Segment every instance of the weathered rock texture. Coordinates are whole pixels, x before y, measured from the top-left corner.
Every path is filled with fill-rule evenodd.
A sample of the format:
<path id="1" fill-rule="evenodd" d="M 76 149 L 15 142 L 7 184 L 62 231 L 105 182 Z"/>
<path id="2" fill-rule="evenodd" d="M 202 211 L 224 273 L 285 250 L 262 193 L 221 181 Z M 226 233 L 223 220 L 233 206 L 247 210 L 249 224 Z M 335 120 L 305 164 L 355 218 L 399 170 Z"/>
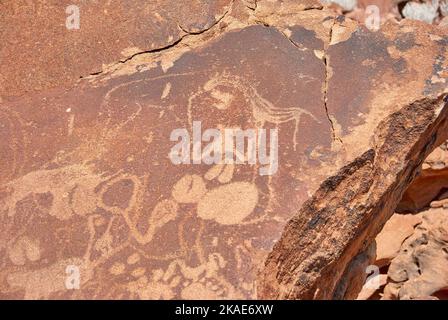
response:
<path id="1" fill-rule="evenodd" d="M 408 188 L 398 206 L 402 212 L 394 214 L 387 222 L 380 233 L 376 238 L 376 260 L 374 264 L 381 268 L 379 276 L 380 286 L 365 284 L 357 299 L 448 299 L 448 286 L 446 286 L 446 275 L 448 271 L 446 248 L 446 231 L 448 227 L 447 212 L 448 185 L 446 181 L 445 172 L 447 150 L 445 142 L 425 159 L 421 171 Z M 411 200 L 413 205 L 409 206 Z"/>
<path id="2" fill-rule="evenodd" d="M 67 31 L 63 24 L 64 6 L 33 4 L 43 21 L 59 21 L 36 36 L 14 33 L 16 23 L 31 28 L 27 19 L 31 13 L 11 1 L 2 2 L 2 21 L 6 21 L 2 39 L 19 42 L 2 48 L 2 92 L 5 101 L 0 105 L 0 254 L 0 295 L 4 298 L 139 298 L 143 299 L 198 298 L 273 298 L 306 299 L 355 298 L 364 282 L 365 266 L 374 262 L 374 239 L 393 211 L 426 155 L 447 137 L 447 32 L 418 22 L 388 23 L 376 34 L 312 1 L 234 1 L 230 3 L 202 1 L 188 9 L 179 4 L 179 9 L 160 2 L 133 1 L 129 13 L 124 5 L 95 5 L 81 9 L 81 32 Z M 275 175 L 259 175 L 260 165 L 173 165 L 168 156 L 173 145 L 169 133 L 178 128 L 192 129 L 193 121 L 202 121 L 202 128 L 278 128 L 279 167 Z M 81 273 L 79 290 L 66 290 L 65 283 L 67 266 L 77 266 Z M 155 27 L 153 20 L 141 14 L 160 16 Z M 122 35 L 112 31 L 130 25 Z M 76 42 L 75 48 L 67 49 L 64 44 Z M 85 78 L 73 85 L 78 76 Z"/>
<path id="3" fill-rule="evenodd" d="M 0 96 L 18 95 L 28 92 L 73 84 L 79 78 L 102 71 L 102 66 L 121 61 L 125 61 L 138 53 L 155 51 L 172 46 L 186 35 L 192 33 L 201 33 L 215 25 L 226 13 L 232 0 L 195 0 L 186 5 L 181 1 L 159 0 L 154 1 L 138 0 L 90 1 L 57 0 L 43 1 L 7 0 L 0 3 L 0 26 L 2 26 L 0 56 Z M 70 5 L 78 5 L 80 12 L 80 30 L 72 31 L 66 29 L 66 8 Z"/>
<path id="4" fill-rule="evenodd" d="M 392 299 L 420 299 L 430 297 L 441 291 L 448 288 L 448 210 L 440 209 L 426 211 L 422 213 L 423 222 L 417 226 L 413 235 L 404 242 L 398 255 L 392 262 L 389 268 L 388 275 L 391 281 L 385 288 L 385 298 Z"/>
<path id="5" fill-rule="evenodd" d="M 376 260 L 375 264 L 379 267 L 383 267 L 390 264 L 390 263 L 398 254 L 404 241 L 414 233 L 414 228 L 422 222 L 422 218 L 420 214 L 412 215 L 394 214 L 387 222 L 380 233 L 376 238 L 377 249 Z"/>

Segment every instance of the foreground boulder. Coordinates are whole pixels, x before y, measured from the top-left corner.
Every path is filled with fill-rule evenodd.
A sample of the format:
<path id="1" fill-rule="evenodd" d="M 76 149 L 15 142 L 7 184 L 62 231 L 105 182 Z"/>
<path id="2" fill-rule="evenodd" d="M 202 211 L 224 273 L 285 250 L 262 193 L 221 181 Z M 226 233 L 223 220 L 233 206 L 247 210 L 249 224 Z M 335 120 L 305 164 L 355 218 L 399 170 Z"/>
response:
<path id="1" fill-rule="evenodd" d="M 398 206 L 402 212 L 394 214 L 387 222 L 376 238 L 376 260 L 374 264 L 380 268 L 376 275 L 370 276 L 359 294 L 358 299 L 447 299 L 446 278 L 448 267 L 446 256 L 447 249 L 446 238 L 448 225 L 447 212 L 448 183 L 446 177 L 446 157 L 448 153 L 445 142 L 437 148 L 426 158 L 418 175 L 407 189 Z"/>
<path id="2" fill-rule="evenodd" d="M 338 299 L 356 297 L 365 279 L 365 268 L 374 261 L 374 239 L 390 216 L 427 154 L 447 138 L 447 91 L 446 32 L 417 22 L 390 23 L 375 33 L 312 2 L 235 1 L 205 30 L 190 33 L 165 49 L 142 51 L 71 86 L 66 84 L 20 97 L 10 97 L 0 106 L 0 180 L 0 248 L 2 255 L 0 278 L 0 295 L 10 298 L 140 298 L 144 299 L 237 298 Z M 255 130 L 258 137 L 254 162 L 233 153 L 234 161 L 207 164 L 194 139 L 208 129 L 231 130 Z M 187 153 L 172 157 L 179 132 L 188 133 Z M 210 146 L 203 137 L 202 152 Z"/>

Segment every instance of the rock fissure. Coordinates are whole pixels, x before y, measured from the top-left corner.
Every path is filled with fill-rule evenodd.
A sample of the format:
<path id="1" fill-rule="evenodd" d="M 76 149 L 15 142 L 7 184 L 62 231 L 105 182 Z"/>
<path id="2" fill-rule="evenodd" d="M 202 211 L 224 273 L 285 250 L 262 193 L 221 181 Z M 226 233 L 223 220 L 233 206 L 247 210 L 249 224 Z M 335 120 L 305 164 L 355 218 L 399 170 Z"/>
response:
<path id="1" fill-rule="evenodd" d="M 156 54 L 164 52 L 175 48 L 184 43 L 187 38 L 191 37 L 198 36 L 212 30 L 216 26 L 222 21 L 226 18 L 231 11 L 232 7 L 236 0 L 232 0 L 229 4 L 227 10 L 217 19 L 209 27 L 202 29 L 198 31 L 190 31 L 182 26 L 179 22 L 177 26 L 184 34 L 175 41 L 165 46 L 153 49 L 141 51 L 135 53 L 123 59 L 111 64 L 108 69 L 114 70 L 122 65 L 129 63 L 132 63 L 132 60 L 139 56 L 150 54 Z M 111 70 L 103 70 L 96 72 L 92 73 L 87 76 L 80 76 L 80 80 L 81 79 L 94 76 L 100 76 L 110 71 Z M 205 41 L 199 45 L 204 45 L 207 41 Z M 226 32 L 224 29 L 222 33 Z M 188 47 L 190 45 L 184 44 Z"/>
<path id="2" fill-rule="evenodd" d="M 333 29 L 336 23 L 337 23 L 337 19 L 334 19 L 332 24 L 329 30 L 328 41 L 328 45 L 325 46 L 324 51 L 324 55 L 322 59 L 325 66 L 325 78 L 324 82 L 323 95 L 324 95 L 323 100 L 325 112 L 331 127 L 333 139 L 335 141 L 339 141 L 342 145 L 343 143 L 342 139 L 337 135 L 333 121 L 329 113 L 328 106 L 328 97 L 329 85 L 331 78 L 332 72 L 330 64 L 330 57 L 328 53 L 328 49 L 332 42 L 333 34 Z"/>

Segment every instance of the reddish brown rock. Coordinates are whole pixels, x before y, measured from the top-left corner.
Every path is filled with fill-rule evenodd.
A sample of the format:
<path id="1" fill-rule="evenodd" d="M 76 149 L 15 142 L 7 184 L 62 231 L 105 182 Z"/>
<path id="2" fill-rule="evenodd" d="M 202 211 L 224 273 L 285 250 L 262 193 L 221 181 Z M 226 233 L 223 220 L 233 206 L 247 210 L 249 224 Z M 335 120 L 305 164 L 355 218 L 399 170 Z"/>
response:
<path id="1" fill-rule="evenodd" d="M 442 194 L 448 187 L 448 167 L 440 170 L 427 169 L 422 171 L 406 191 L 397 208 L 397 212 L 417 212 L 430 205 L 432 201 Z M 434 206 L 438 206 L 435 203 Z"/>
<path id="2" fill-rule="evenodd" d="M 231 0 L 210 1 L 206 0 L 193 1 L 188 5 L 167 0 L 146 1 L 142 0 L 123 0 L 90 2 L 66 0 L 62 1 L 58 0 L 44 1 L 7 0 L 0 3 L 0 24 L 2 28 L 1 39 L 3 44 L 0 49 L 0 96 L 6 97 L 56 87 L 62 84 L 72 85 L 80 78 L 102 71 L 103 66 L 126 60 L 139 53 L 158 50 L 171 46 L 190 33 L 200 33 L 210 28 L 225 15 L 230 6 Z M 65 12 L 70 5 L 78 5 L 81 28 L 72 30 L 66 29 L 66 21 L 72 11 Z"/>
<path id="3" fill-rule="evenodd" d="M 421 223 L 421 214 L 413 215 L 394 214 L 387 222 L 376 238 L 377 251 L 375 264 L 380 267 L 390 264 L 391 260 L 397 256 L 404 241 L 414 233 L 415 226 Z"/>
<path id="4" fill-rule="evenodd" d="M 326 105 L 334 134 L 334 147 L 338 146 L 339 156 L 336 161 L 341 166 L 346 165 L 332 178 L 326 181 L 308 202 L 301 208 L 287 224 L 280 239 L 267 259 L 259 294 L 267 298 L 285 298 L 328 299 L 337 297 L 352 298 L 353 289 L 346 295 L 340 293 L 340 285 L 345 282 L 344 276 L 353 259 L 367 249 L 392 212 L 414 173 L 430 150 L 443 141 L 446 129 L 418 125 L 425 117 L 427 101 L 414 102 L 439 86 L 428 85 L 434 73 L 434 67 L 418 65 L 415 58 L 428 53 L 425 48 L 431 43 L 429 26 L 422 26 L 428 33 L 419 34 L 411 31 L 417 24 L 407 22 L 399 25 L 389 24 L 379 33 L 366 33 L 352 26 L 351 21 L 342 21 L 333 25 L 332 38 L 326 53 L 328 79 Z M 427 70 L 428 74 L 419 76 L 413 71 L 418 70 Z M 433 54 L 437 56 L 446 49 L 434 48 Z M 422 143 L 423 135 L 430 139 Z"/>
<path id="5" fill-rule="evenodd" d="M 320 9 L 315 3 L 284 1 L 280 11 L 268 1 L 248 2 L 235 1 L 226 16 L 206 32 L 194 35 L 165 50 L 140 55 L 66 89 L 62 78 L 54 76 L 51 81 L 61 81 L 61 87 L 7 100 L 0 105 L 0 155 L 0 248 L 1 252 L 0 293 L 5 298 L 139 298 L 143 299 L 200 298 L 356 298 L 364 281 L 364 267 L 373 261 L 373 240 L 392 212 L 426 155 L 446 137 L 446 32 L 416 23 L 391 24 L 374 34 L 354 22 Z M 278 129 L 278 166 L 272 175 L 260 175 L 265 164 L 173 164 L 169 156 L 175 142 L 169 140 L 173 130 L 185 128 L 192 135 L 194 121 L 201 121 L 203 131 L 213 128 Z M 79 290 L 67 290 L 64 281 L 74 266 L 81 274 Z M 157 5 L 153 12 L 164 12 Z M 111 63 L 107 56 L 101 63 Z"/>
<path id="6" fill-rule="evenodd" d="M 424 161 L 423 166 L 424 170 L 417 176 L 408 188 L 399 206 L 409 203 L 409 196 L 412 195 L 412 199 L 418 199 L 422 203 L 421 199 L 429 199 L 431 209 L 426 209 L 422 212 L 417 214 L 394 214 L 391 219 L 387 222 L 380 233 L 376 238 L 377 248 L 376 260 L 375 265 L 380 266 L 382 273 L 387 273 L 389 266 L 392 260 L 394 265 L 390 271 L 394 275 L 406 272 L 407 265 L 400 263 L 397 266 L 397 261 L 403 261 L 403 255 L 410 250 L 409 239 L 414 239 L 422 234 L 422 229 L 436 229 L 443 230 L 446 226 L 448 221 L 441 219 L 437 219 L 437 226 L 433 224 L 429 225 L 427 221 L 422 225 L 422 215 L 426 216 L 426 220 L 431 216 L 430 221 L 434 222 L 431 218 L 440 214 L 440 208 L 445 208 L 448 195 L 448 192 L 440 192 L 441 185 L 440 181 L 443 180 L 446 149 L 446 141 L 441 146 L 431 153 Z M 387 279 L 385 283 L 387 287 L 380 286 L 380 288 L 371 286 L 366 283 L 358 298 L 363 299 L 367 298 L 370 299 L 407 299 L 411 298 L 403 294 L 400 298 L 399 292 L 403 283 L 397 283 L 393 281 L 394 276 L 390 277 L 384 275 Z M 447 299 L 446 290 L 434 291 L 430 297 L 423 285 L 421 288 L 424 289 L 419 293 L 420 287 L 414 289 L 412 299 Z M 423 244 L 418 250 L 414 250 L 413 256 L 414 262 L 420 259 L 425 259 L 425 253 L 422 258 L 419 255 L 424 252 L 423 247 L 427 244 Z M 431 259 L 430 264 L 433 269 L 444 268 L 443 260 Z M 434 251 L 434 255 L 440 256 L 440 252 L 438 253 Z M 419 203 L 419 201 L 414 201 L 414 204 Z M 415 210 L 420 209 L 415 206 Z M 420 228 L 415 228 L 417 224 Z"/>
<path id="7" fill-rule="evenodd" d="M 385 287 L 385 299 L 418 299 L 437 298 L 438 294 L 448 287 L 448 210 L 440 209 L 430 209 L 422 214 L 423 220 L 422 224 L 417 227 L 415 232 L 403 245 L 398 256 L 392 262 L 389 268 L 388 276 L 392 281 Z"/>
<path id="8" fill-rule="evenodd" d="M 434 207 L 443 207 L 447 201 L 445 200 L 448 196 L 446 192 L 448 188 L 448 168 L 446 167 L 448 163 L 448 151 L 447 153 L 446 141 L 441 146 L 434 150 L 425 160 L 422 167 L 423 169 L 408 188 L 404 194 L 402 199 L 397 207 L 397 212 L 417 212 L 429 206 Z"/>

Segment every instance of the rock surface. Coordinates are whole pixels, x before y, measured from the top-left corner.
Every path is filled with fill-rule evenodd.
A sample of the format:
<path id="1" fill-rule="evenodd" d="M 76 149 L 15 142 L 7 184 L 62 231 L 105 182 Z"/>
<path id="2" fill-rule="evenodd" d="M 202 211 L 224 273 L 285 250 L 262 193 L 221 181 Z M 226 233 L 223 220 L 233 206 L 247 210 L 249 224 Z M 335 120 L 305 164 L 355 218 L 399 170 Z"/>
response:
<path id="1" fill-rule="evenodd" d="M 448 195 L 446 192 L 448 189 L 448 160 L 447 141 L 431 153 L 424 161 L 421 172 L 407 189 L 397 207 L 397 211 L 402 212 L 418 212 L 430 206 L 433 207 L 443 207 L 447 201 Z"/>
<path id="2" fill-rule="evenodd" d="M 58 87 L 62 84 L 72 85 L 81 77 L 100 72 L 103 66 L 127 60 L 139 53 L 155 51 L 172 46 L 182 38 L 191 33 L 201 33 L 215 25 L 226 14 L 232 0 L 195 0 L 188 5 L 168 0 L 147 1 L 143 0 L 124 0 L 85 2 L 81 1 L 57 0 L 43 1 L 7 0 L 0 3 L 0 24 L 2 28 L 1 39 L 3 44 L 0 48 L 0 96 L 14 96 L 29 92 Z M 74 4 L 79 7 L 80 17 L 80 30 L 69 30 L 65 27 L 68 16 L 66 12 L 67 7 Z"/>
<path id="3" fill-rule="evenodd" d="M 379 283 L 372 283 L 366 282 L 357 299 L 448 299 L 448 291 L 440 283 L 445 281 L 443 276 L 439 278 L 440 274 L 448 274 L 448 265 L 446 264 L 445 243 L 443 236 L 444 230 L 448 228 L 448 220 L 446 219 L 448 194 L 444 188 L 447 147 L 446 141 L 425 159 L 421 171 L 408 188 L 398 206 L 403 211 L 393 215 L 376 238 L 376 257 L 374 265 L 379 267 Z M 420 278 L 414 274 L 415 266 L 420 265 L 423 260 L 426 269 L 424 277 Z M 417 268 L 417 273 L 422 274 L 422 270 Z M 409 205 L 411 197 L 413 206 Z M 374 276 L 373 280 L 378 281 Z M 431 244 L 435 241 L 436 245 Z"/>
<path id="4" fill-rule="evenodd" d="M 406 3 L 403 9 L 402 13 L 405 18 L 415 20 L 423 21 L 431 24 L 439 15 L 438 8 L 439 10 L 438 1 L 434 1 L 433 3 L 420 3 L 411 1 Z"/>
<path id="5" fill-rule="evenodd" d="M 164 299 L 281 298 L 298 299 L 355 298 L 364 281 L 364 268 L 374 260 L 374 239 L 391 214 L 428 153 L 447 138 L 446 81 L 448 77 L 447 32 L 418 22 L 388 23 L 376 34 L 312 1 L 203 1 L 189 8 L 168 6 L 164 1 L 149 3 L 146 11 L 141 9 L 145 1 L 134 1 L 131 12 L 126 11 L 125 2 L 113 8 L 98 4 L 86 7 L 80 33 L 64 29 L 64 6 L 37 0 L 34 5 L 39 15 L 33 23 L 54 23 L 38 35 L 16 34 L 14 25 L 24 25 L 24 30 L 31 30 L 27 8 L 10 1 L 2 2 L 3 39 L 10 44 L 2 49 L 1 81 L 0 140 L 0 295 L 4 298 L 123 298 Z M 175 142 L 169 140 L 173 130 L 185 128 L 191 133 L 195 121 L 201 121 L 203 128 L 278 129 L 278 167 L 272 175 L 260 175 L 263 164 L 173 164 L 168 157 Z M 65 280 L 73 266 L 80 272 L 80 290 L 67 290 Z M 157 25 L 144 15 L 159 15 Z M 112 31 L 126 29 L 128 35 Z"/>
<path id="6" fill-rule="evenodd" d="M 416 227 L 414 234 L 408 239 L 404 243 L 398 255 L 392 262 L 389 268 L 388 276 L 392 281 L 385 287 L 384 299 L 427 299 L 448 287 L 448 210 L 440 209 L 426 211 L 422 213 L 422 224 Z"/>
<path id="7" fill-rule="evenodd" d="M 380 233 L 377 235 L 376 240 L 377 247 L 376 264 L 379 268 L 389 264 L 398 254 L 403 243 L 406 239 L 414 233 L 414 228 L 423 221 L 422 220 L 421 215 L 410 215 L 394 214 L 387 222 Z"/>

